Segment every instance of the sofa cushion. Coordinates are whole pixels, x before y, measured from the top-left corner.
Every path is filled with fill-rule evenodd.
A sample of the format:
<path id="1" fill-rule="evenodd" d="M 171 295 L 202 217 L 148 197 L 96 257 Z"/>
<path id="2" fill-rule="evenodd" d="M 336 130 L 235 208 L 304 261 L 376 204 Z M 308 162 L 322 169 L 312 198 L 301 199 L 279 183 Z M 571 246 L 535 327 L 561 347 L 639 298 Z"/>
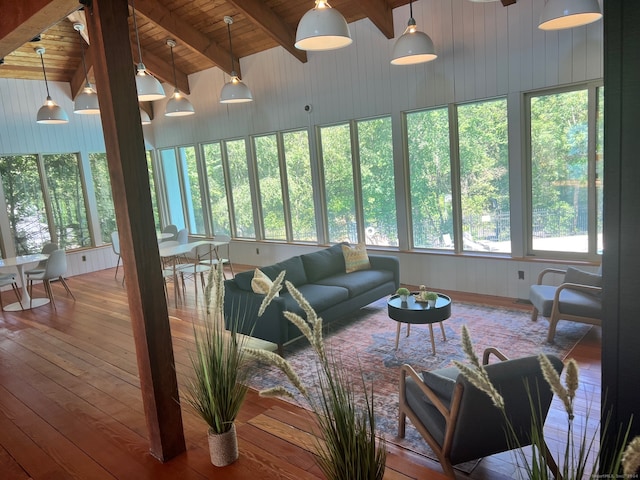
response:
<path id="1" fill-rule="evenodd" d="M 364 243 L 360 243 L 354 246 L 346 245 L 342 245 L 342 250 L 345 260 L 345 269 L 346 273 L 349 273 L 362 270 L 370 269 L 371 267 L 367 253 L 366 246 Z"/>
<path id="2" fill-rule="evenodd" d="M 344 244 L 337 244 L 328 248 L 312 253 L 301 255 L 302 260 L 307 279 L 309 283 L 317 283 L 318 280 L 336 274 L 345 272 L 345 262 L 341 246 Z"/>
<path id="3" fill-rule="evenodd" d="M 235 274 L 233 279 L 241 290 L 252 291 L 251 283 L 254 275 L 254 271 L 250 270 L 242 272 Z"/>
<path id="4" fill-rule="evenodd" d="M 347 289 L 337 286 L 331 286 L 312 284 L 306 284 L 297 288 L 317 313 L 319 313 L 328 308 L 349 298 L 349 294 Z M 288 293 L 281 295 L 285 302 L 285 310 L 293 312 L 304 317 L 303 311 L 292 296 Z"/>
<path id="5" fill-rule="evenodd" d="M 307 283 L 307 277 L 300 256 L 295 256 L 288 259 L 269 266 L 263 267 L 262 270 L 270 279 L 275 280 L 279 273 L 284 270 L 286 271 L 285 277 L 285 281 L 289 281 L 296 287 Z"/>
<path id="6" fill-rule="evenodd" d="M 251 283 L 251 287 L 254 293 L 262 294 L 266 295 L 269 291 L 273 284 L 273 281 L 263 272 L 259 269 L 257 267 L 254 271 L 254 275 Z M 275 296 L 279 296 L 279 293 L 276 293 Z"/>
<path id="7" fill-rule="evenodd" d="M 317 281 L 316 283 L 320 285 L 330 285 L 339 286 L 345 288 L 349 291 L 349 297 L 352 298 L 363 293 L 368 291 L 374 287 L 394 280 L 393 272 L 386 270 L 363 270 L 350 273 L 342 273 L 330 276 Z"/>

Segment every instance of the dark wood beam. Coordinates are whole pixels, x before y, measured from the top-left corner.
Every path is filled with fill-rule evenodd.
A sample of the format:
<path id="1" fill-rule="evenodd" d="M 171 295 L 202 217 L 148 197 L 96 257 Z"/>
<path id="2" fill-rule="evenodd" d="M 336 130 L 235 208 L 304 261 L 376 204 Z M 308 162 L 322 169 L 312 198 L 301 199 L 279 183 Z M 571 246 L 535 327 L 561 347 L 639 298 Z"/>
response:
<path id="1" fill-rule="evenodd" d="M 227 0 L 227 3 L 234 5 L 239 10 L 252 22 L 277 42 L 297 59 L 304 63 L 307 63 L 307 53 L 294 47 L 296 31 L 281 20 L 281 18 L 276 14 L 261 0 Z M 391 25 L 392 37 L 393 35 L 393 25 Z M 378 0 L 383 3 L 385 0 Z"/>
<path id="2" fill-rule="evenodd" d="M 32 0 L 28 1 L 0 0 L 0 58 L 3 58 L 36 36 L 57 23 L 81 6 L 78 0 Z"/>
<path id="3" fill-rule="evenodd" d="M 356 0 L 356 2 L 371 21 L 388 39 L 394 38 L 393 17 L 392 10 L 385 0 Z"/>
<path id="4" fill-rule="evenodd" d="M 72 99 L 75 99 L 78 94 L 81 93 L 86 83 L 85 74 L 82 62 L 80 62 L 70 81 Z M 94 50 L 91 46 L 83 45 L 85 52 L 85 61 L 90 80 L 91 82 L 93 67 L 93 56 Z"/>
<path id="5" fill-rule="evenodd" d="M 149 436 L 151 454 L 160 460 L 165 461 L 185 451 L 185 445 L 171 336 L 152 207 L 143 133 L 139 112 L 130 46 L 127 0 L 93 0 L 93 6 L 87 17 L 90 36 L 95 53 L 94 62 L 104 136 L 122 256 L 126 274 L 126 284 L 143 401 Z"/>
<path id="6" fill-rule="evenodd" d="M 136 13 L 139 13 L 163 29 L 167 31 L 169 37 L 174 39 L 185 46 L 201 55 L 208 62 L 217 66 L 228 74 L 232 71 L 231 59 L 229 51 L 219 45 L 207 36 L 195 29 L 188 23 L 155 0 L 136 0 L 135 5 Z M 240 77 L 240 68 L 239 59 L 235 58 L 235 71 Z M 143 52 L 143 56 L 146 65 L 147 54 Z M 184 92 L 189 93 L 180 88 Z"/>

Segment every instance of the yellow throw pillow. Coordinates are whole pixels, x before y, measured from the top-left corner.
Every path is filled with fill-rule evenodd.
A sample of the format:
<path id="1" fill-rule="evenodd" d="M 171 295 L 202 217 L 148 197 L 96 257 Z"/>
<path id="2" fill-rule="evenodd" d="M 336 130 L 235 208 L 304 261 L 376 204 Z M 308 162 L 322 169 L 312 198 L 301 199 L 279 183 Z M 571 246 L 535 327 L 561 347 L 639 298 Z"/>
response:
<path id="1" fill-rule="evenodd" d="M 267 294 L 274 282 L 263 272 L 260 269 L 256 268 L 254 272 L 254 276 L 251 282 L 251 286 L 254 293 L 261 294 Z M 279 296 L 277 292 L 275 296 Z"/>
<path id="2" fill-rule="evenodd" d="M 345 261 L 346 273 L 350 273 L 356 271 L 370 269 L 371 267 L 366 249 L 366 246 L 363 242 L 355 246 L 342 245 L 342 249 Z"/>

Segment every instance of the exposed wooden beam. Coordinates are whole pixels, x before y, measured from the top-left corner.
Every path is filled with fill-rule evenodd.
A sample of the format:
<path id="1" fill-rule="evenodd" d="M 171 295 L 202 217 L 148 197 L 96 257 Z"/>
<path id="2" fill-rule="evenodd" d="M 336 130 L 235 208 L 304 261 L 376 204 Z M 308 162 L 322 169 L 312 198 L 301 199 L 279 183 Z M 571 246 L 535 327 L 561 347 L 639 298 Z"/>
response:
<path id="1" fill-rule="evenodd" d="M 168 32 L 167 38 L 172 37 L 178 42 L 204 57 L 206 61 L 210 62 L 229 74 L 232 70 L 231 59 L 229 51 L 219 45 L 207 36 L 195 29 L 187 22 L 170 11 L 156 0 L 136 0 L 135 5 L 136 13 L 139 13 Z M 240 65 L 238 59 L 234 59 L 236 66 L 235 71 L 240 77 Z M 143 52 L 143 56 L 146 65 L 147 54 Z M 179 87 L 183 92 L 188 93 L 188 92 Z"/>
<path id="2" fill-rule="evenodd" d="M 164 61 L 164 60 L 148 51 L 142 50 L 143 62 L 148 71 L 161 81 L 173 85 L 174 83 L 172 65 Z M 190 89 L 187 75 L 183 72 L 177 69 L 176 70 L 177 88 L 186 95 L 190 94 Z M 131 45 L 132 54 L 136 63 L 139 62 L 137 47 L 135 45 Z M 132 75 L 135 75 L 135 67 L 132 67 Z M 171 92 L 166 92 L 170 95 Z"/>
<path id="3" fill-rule="evenodd" d="M 389 39 L 394 38 L 393 17 L 392 10 L 385 0 L 356 0 L 356 2 L 376 27 Z"/>
<path id="4" fill-rule="evenodd" d="M 261 0 L 229 0 L 226 2 L 233 5 L 239 10 L 251 21 L 277 42 L 295 57 L 303 63 L 307 63 L 307 55 L 305 51 L 295 48 L 295 30 L 281 20 L 281 18 L 276 14 Z M 391 25 L 392 37 L 393 35 L 393 25 Z M 385 0 L 378 0 L 383 3 Z"/>
<path id="5" fill-rule="evenodd" d="M 77 95 L 81 92 L 86 83 L 85 72 L 81 61 L 78 67 L 72 77 L 70 82 L 72 98 L 75 99 Z M 91 75 L 93 68 L 94 47 L 85 45 L 85 61 L 90 80 L 91 82 Z"/>
<path id="6" fill-rule="evenodd" d="M 0 58 L 3 58 L 36 36 L 54 25 L 80 7 L 78 0 L 32 0 L 28 1 L 0 0 L 0 47 Z"/>
<path id="7" fill-rule="evenodd" d="M 177 382 L 171 336 L 152 207 L 143 132 L 140 120 L 134 77 L 130 68 L 133 62 L 130 47 L 127 0 L 93 0 L 92 13 L 87 18 L 94 55 L 102 122 L 122 256 L 126 272 L 126 287 L 137 358 L 142 398 L 149 436 L 151 454 L 163 462 L 186 450 Z"/>
<path id="8" fill-rule="evenodd" d="M 76 23 L 80 23 L 86 27 L 86 16 L 84 10 L 77 10 L 69 15 L 67 18 L 72 25 Z M 90 41 L 88 33 L 88 29 L 84 28 L 80 33 L 86 43 L 86 44 L 90 44 Z"/>

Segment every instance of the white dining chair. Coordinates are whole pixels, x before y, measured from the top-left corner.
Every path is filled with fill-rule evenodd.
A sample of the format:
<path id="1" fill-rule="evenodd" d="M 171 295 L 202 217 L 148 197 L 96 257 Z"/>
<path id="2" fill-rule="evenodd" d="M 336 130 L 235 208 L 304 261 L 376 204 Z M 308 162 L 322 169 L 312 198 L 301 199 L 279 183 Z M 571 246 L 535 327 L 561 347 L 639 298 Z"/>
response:
<path id="1" fill-rule="evenodd" d="M 44 272 L 47 262 L 47 258 L 39 262 L 34 268 L 24 271 L 25 275 L 32 274 L 39 274 Z M 58 249 L 58 244 L 51 242 L 49 242 L 44 244 L 41 250 L 41 254 L 45 254 L 50 255 L 53 251 Z"/>
<path id="2" fill-rule="evenodd" d="M 0 274 L 0 288 L 9 285 L 11 285 L 20 305 L 22 309 L 23 307 L 19 288 L 16 282 L 16 275 L 12 273 L 6 274 Z M 1 292 L 0 294 L 0 309 L 4 309 L 4 305 L 2 299 Z"/>
<path id="3" fill-rule="evenodd" d="M 115 275 L 116 280 L 119 267 L 121 260 L 121 256 L 119 239 L 119 235 L 117 231 L 111 232 L 112 247 L 114 254 L 118 255 Z M 123 283 L 124 281 L 124 274 L 123 276 Z"/>
<path id="4" fill-rule="evenodd" d="M 178 230 L 177 226 L 173 224 L 169 224 L 162 229 L 162 233 L 169 233 L 173 236 L 166 238 L 162 239 L 161 242 L 162 243 L 169 241 L 176 241 L 177 239 Z"/>
<path id="5" fill-rule="evenodd" d="M 26 278 L 29 285 L 29 293 L 33 299 L 32 289 L 33 287 L 33 281 L 42 280 L 47 295 L 55 310 L 56 308 L 53 291 L 51 287 L 51 280 L 59 280 L 66 290 L 69 296 L 75 301 L 75 297 L 71 291 L 64 277 L 67 270 L 67 264 L 66 253 L 63 249 L 53 250 L 49 257 L 45 269 L 42 273 L 27 275 Z"/>

